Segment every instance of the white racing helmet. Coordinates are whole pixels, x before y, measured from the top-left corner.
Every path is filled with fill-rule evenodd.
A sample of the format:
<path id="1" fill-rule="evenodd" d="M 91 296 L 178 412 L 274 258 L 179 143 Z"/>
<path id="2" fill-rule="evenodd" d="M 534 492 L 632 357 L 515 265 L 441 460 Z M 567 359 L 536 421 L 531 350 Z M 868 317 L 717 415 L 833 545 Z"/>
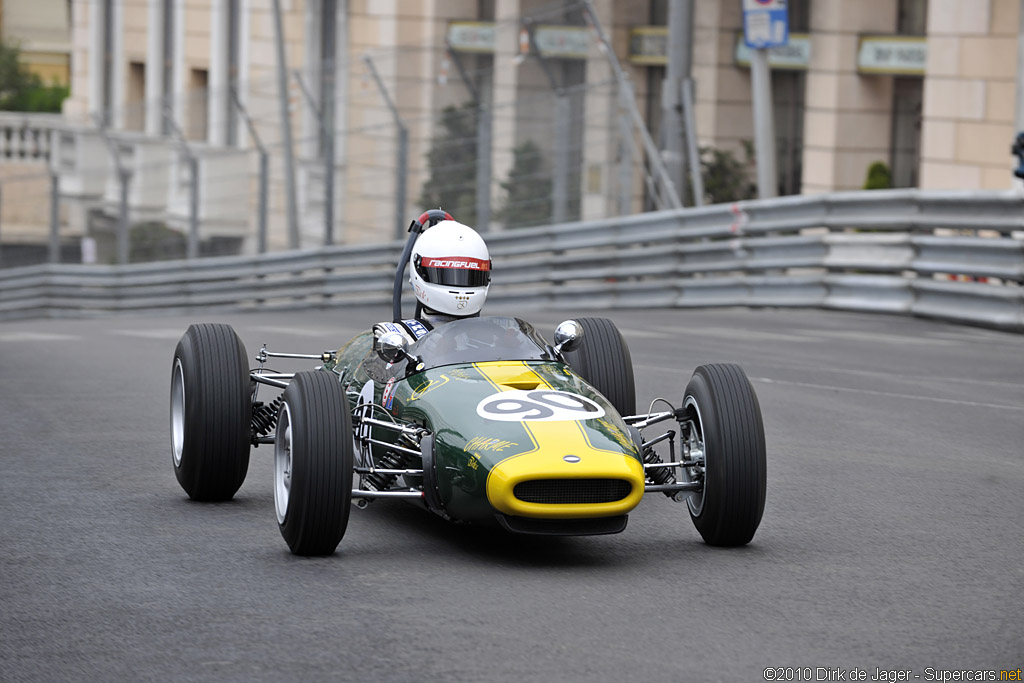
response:
<path id="1" fill-rule="evenodd" d="M 410 281 L 417 299 L 425 308 L 437 313 L 461 317 L 476 315 L 482 308 L 489 288 L 491 263 L 486 243 L 474 229 L 453 220 L 443 220 L 422 233 L 414 244 L 410 262 Z"/>

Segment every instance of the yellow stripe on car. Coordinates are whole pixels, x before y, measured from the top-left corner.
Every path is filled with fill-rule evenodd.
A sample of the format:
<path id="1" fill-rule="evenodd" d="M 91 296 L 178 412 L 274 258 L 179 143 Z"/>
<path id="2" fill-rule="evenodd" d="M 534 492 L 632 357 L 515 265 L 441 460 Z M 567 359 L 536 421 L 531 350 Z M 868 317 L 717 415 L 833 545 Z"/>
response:
<path id="1" fill-rule="evenodd" d="M 643 467 L 637 459 L 622 452 L 595 448 L 587 437 L 585 425 L 576 421 L 534 421 L 525 420 L 520 423 L 533 441 L 533 448 L 500 461 L 492 467 L 486 482 L 487 497 L 493 507 L 504 514 L 536 518 L 578 519 L 622 515 L 633 509 L 643 497 L 645 480 Z M 631 491 L 621 500 L 605 503 L 539 503 L 522 501 L 513 494 L 517 483 L 539 479 L 613 479 L 629 481 Z M 524 361 L 475 363 L 474 367 L 498 392 L 529 389 L 555 389 Z M 578 461 L 570 463 L 564 456 L 577 456 Z"/>

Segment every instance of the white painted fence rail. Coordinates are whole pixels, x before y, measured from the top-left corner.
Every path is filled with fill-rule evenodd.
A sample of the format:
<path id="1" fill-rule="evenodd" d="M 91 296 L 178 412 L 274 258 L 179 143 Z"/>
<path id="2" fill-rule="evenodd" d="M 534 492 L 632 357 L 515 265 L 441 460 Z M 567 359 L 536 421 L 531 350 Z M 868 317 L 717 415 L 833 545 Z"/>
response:
<path id="1" fill-rule="evenodd" d="M 894 190 L 782 198 L 504 232 L 486 236 L 495 262 L 490 301 L 529 308 L 589 309 L 627 307 L 790 306 L 912 314 L 1024 332 L 1024 198 L 1011 192 L 946 192 Z M 113 266 L 44 265 L 0 271 L 0 319 L 215 310 L 271 310 L 357 303 L 388 307 L 395 264 L 403 246 L 397 242 L 373 246 L 339 247 L 275 254 Z"/>

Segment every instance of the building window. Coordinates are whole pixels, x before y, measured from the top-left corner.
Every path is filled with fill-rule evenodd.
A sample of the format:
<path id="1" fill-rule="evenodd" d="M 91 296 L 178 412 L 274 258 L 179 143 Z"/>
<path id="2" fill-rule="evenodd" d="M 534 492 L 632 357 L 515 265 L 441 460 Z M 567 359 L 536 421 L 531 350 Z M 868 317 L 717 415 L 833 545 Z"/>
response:
<path id="1" fill-rule="evenodd" d="M 126 107 L 124 122 L 124 127 L 129 130 L 141 131 L 144 127 L 145 117 L 145 64 L 141 62 L 129 62 Z"/>
<path id="2" fill-rule="evenodd" d="M 922 81 L 918 78 L 894 78 L 893 90 L 891 157 L 891 174 L 893 187 L 916 187 L 918 183 L 918 169 L 919 163 L 923 94 Z"/>
<path id="3" fill-rule="evenodd" d="M 891 143 L 891 175 L 893 187 L 916 187 L 918 183 L 923 92 L 923 79 L 915 77 L 893 77 L 893 88 Z M 902 35 L 926 35 L 928 0 L 899 0 L 898 7 L 897 30 Z"/>
<path id="4" fill-rule="evenodd" d="M 790 0 L 788 7 L 789 33 L 806 33 L 810 31 L 810 24 L 811 0 Z"/>
<path id="5" fill-rule="evenodd" d="M 802 174 L 803 134 L 806 77 L 805 72 L 774 69 L 771 74 L 772 82 L 773 115 L 775 124 L 778 190 L 780 195 L 799 194 L 801 190 Z"/>
<path id="6" fill-rule="evenodd" d="M 899 0 L 898 7 L 897 32 L 904 35 L 925 35 L 927 24 L 927 0 Z"/>
<path id="7" fill-rule="evenodd" d="M 206 141 L 208 132 L 208 71 L 204 69 L 191 69 L 190 74 L 188 108 L 187 136 L 189 140 Z"/>

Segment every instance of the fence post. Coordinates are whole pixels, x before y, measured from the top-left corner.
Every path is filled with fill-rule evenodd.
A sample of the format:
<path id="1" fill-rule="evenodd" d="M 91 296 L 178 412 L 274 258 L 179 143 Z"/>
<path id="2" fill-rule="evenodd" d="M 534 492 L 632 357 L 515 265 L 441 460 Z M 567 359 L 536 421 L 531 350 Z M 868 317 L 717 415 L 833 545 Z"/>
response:
<path id="1" fill-rule="evenodd" d="M 617 209 L 619 215 L 629 215 L 632 211 L 633 166 L 634 160 L 633 152 L 634 148 L 633 127 L 629 114 L 620 105 L 619 126 L 619 158 L 618 185 L 618 205 Z"/>
<path id="2" fill-rule="evenodd" d="M 686 143 L 694 206 L 701 208 L 704 204 L 704 188 L 698 143 L 696 134 L 694 80 L 688 78 L 682 82 L 683 115 L 686 134 Z"/>
<path id="3" fill-rule="evenodd" d="M 490 196 L 491 174 L 491 152 L 492 142 L 491 119 L 491 110 L 481 101 L 477 106 L 477 156 L 476 179 L 476 211 L 477 229 L 488 233 L 491 213 Z"/>
<path id="4" fill-rule="evenodd" d="M 259 187 L 258 230 L 258 252 L 262 254 L 267 252 L 267 227 L 269 156 L 268 152 L 261 147 L 259 151 Z"/>
<path id="5" fill-rule="evenodd" d="M 187 248 L 187 258 L 194 259 L 198 257 L 200 240 L 199 217 L 199 166 L 198 159 L 194 154 L 189 157 L 190 179 L 189 214 L 189 232 Z"/>
<path id="6" fill-rule="evenodd" d="M 408 130 L 401 118 L 399 111 L 379 76 L 372 58 L 365 54 L 362 58 L 366 66 L 393 118 L 394 123 L 398 130 L 396 193 L 396 211 L 397 217 L 395 239 L 402 240 L 406 229 L 404 211 L 405 211 L 408 152 Z"/>
<path id="7" fill-rule="evenodd" d="M 408 143 L 408 129 L 401 120 L 397 118 L 396 123 L 399 128 L 398 162 L 396 190 L 396 213 L 397 217 L 396 232 L 396 239 L 401 240 L 406 230 L 404 213 L 406 201 L 407 187 Z"/>
<path id="8" fill-rule="evenodd" d="M 570 118 L 571 109 L 568 95 L 563 90 L 556 93 L 555 100 L 555 113 L 552 194 L 552 214 L 551 219 L 553 224 L 565 223 L 568 219 L 570 152 Z"/>
<path id="9" fill-rule="evenodd" d="M 236 89 L 232 86 L 231 95 L 239 112 L 243 118 L 258 152 L 259 164 L 259 189 L 258 212 L 258 252 L 262 254 L 267 252 L 267 214 L 269 166 L 269 155 L 259 136 L 251 118 L 241 100 Z"/>

